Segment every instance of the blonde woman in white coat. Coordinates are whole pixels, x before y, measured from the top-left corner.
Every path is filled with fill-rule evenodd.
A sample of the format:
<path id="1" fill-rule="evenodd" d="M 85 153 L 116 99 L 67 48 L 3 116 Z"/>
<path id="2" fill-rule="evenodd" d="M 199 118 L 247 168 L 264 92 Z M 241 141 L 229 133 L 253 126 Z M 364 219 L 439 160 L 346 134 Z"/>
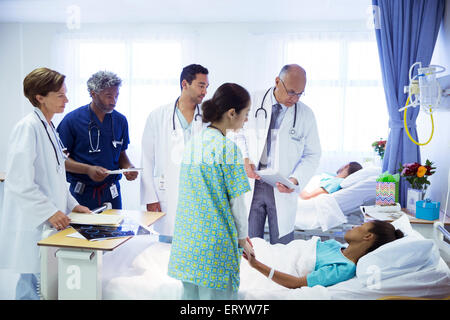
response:
<path id="1" fill-rule="evenodd" d="M 70 194 L 66 183 L 65 158 L 60 141 L 51 120 L 54 114 L 63 112 L 65 105 L 68 101 L 64 82 L 65 76 L 55 71 L 45 68 L 37 68 L 24 78 L 24 94 L 34 106 L 33 111 L 20 121 L 14 128 L 10 137 L 5 180 L 3 208 L 0 220 L 0 269 L 9 269 L 20 274 L 16 289 L 16 299 L 39 299 L 37 287 L 40 272 L 39 249 L 37 242 L 41 240 L 43 232 L 51 228 L 61 230 L 67 227 L 71 220 L 65 215 L 71 211 L 87 213 L 91 212 L 88 208 L 80 205 Z"/>

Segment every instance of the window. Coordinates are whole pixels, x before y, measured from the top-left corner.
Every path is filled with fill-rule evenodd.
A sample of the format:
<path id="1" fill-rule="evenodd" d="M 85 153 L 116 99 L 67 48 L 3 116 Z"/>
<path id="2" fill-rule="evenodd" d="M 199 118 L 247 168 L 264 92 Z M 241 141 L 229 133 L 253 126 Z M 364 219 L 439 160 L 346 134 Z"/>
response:
<path id="1" fill-rule="evenodd" d="M 323 152 L 356 152 L 370 154 L 372 142 L 382 137 L 386 139 L 388 131 L 388 115 L 382 81 L 376 41 L 372 40 L 344 39 L 338 39 L 288 40 L 285 45 L 285 63 L 298 63 L 306 69 L 308 81 L 302 101 L 313 109 L 317 122 Z"/>
<path id="2" fill-rule="evenodd" d="M 78 41 L 78 67 L 75 75 L 76 87 L 75 100 L 76 105 L 71 104 L 73 109 L 91 101 L 86 83 L 91 75 L 100 70 L 107 70 L 116 73 L 122 80 L 122 84 L 116 110 L 125 115 L 128 121 L 131 144 L 135 147 L 140 148 L 141 137 L 148 114 L 156 108 L 173 100 L 180 93 L 179 78 L 182 67 L 182 46 L 180 41 L 172 40 L 130 41 L 99 41 Z"/>

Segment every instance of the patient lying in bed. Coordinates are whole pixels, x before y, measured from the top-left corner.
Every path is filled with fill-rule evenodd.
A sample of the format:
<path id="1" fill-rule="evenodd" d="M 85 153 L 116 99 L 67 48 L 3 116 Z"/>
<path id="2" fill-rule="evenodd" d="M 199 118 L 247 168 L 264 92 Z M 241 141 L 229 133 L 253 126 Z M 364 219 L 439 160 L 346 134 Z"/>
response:
<path id="1" fill-rule="evenodd" d="M 301 199 L 307 200 L 315 197 L 321 194 L 327 194 L 335 192 L 341 189 L 340 185 L 343 180 L 348 176 L 353 173 L 363 168 L 358 162 L 350 162 L 338 169 L 335 177 L 326 173 L 325 177 L 321 178 L 320 183 L 318 188 L 313 190 L 309 192 L 304 189 L 299 195 Z"/>
<path id="2" fill-rule="evenodd" d="M 239 299 L 254 300 L 263 299 L 267 300 L 288 299 L 308 300 L 349 299 L 375 299 L 387 296 L 402 296 L 432 298 L 443 298 L 448 296 L 450 291 L 450 271 L 447 265 L 439 255 L 439 250 L 433 240 L 425 238 L 412 228 L 408 219 L 405 215 L 391 223 L 396 229 L 400 229 L 406 236 L 381 246 L 359 258 L 356 267 L 356 277 L 327 287 L 319 285 L 313 287 L 305 286 L 295 289 L 289 289 L 267 278 L 270 271 L 264 274 L 242 260 L 240 275 Z M 182 282 L 168 276 L 168 264 L 171 246 L 167 243 L 162 243 L 152 240 L 147 236 L 136 236 L 115 250 L 107 253 L 103 257 L 103 299 L 143 299 L 147 300 L 158 299 L 180 299 L 182 295 Z M 321 259 L 316 252 L 319 237 L 314 237 L 308 240 L 295 240 L 286 245 L 282 244 L 272 244 L 260 238 L 252 238 L 257 260 L 275 269 L 273 279 L 278 279 L 278 273 L 282 272 L 300 278 L 316 270 L 317 259 Z M 355 241 L 350 247 L 357 248 Z M 356 228 L 353 233 L 363 231 Z"/>
<path id="3" fill-rule="evenodd" d="M 344 238 L 348 245 L 347 247 L 334 240 L 321 241 L 317 240 L 315 255 L 315 265 L 302 276 L 294 276 L 290 274 L 275 270 L 261 262 L 256 257 L 243 255 L 248 261 L 250 266 L 257 270 L 265 276 L 282 286 L 293 289 L 307 286 L 312 287 L 318 285 L 326 287 L 353 278 L 356 273 L 356 265 L 359 259 L 366 254 L 387 243 L 403 237 L 403 232 L 397 229 L 391 224 L 384 221 L 375 220 L 365 223 L 350 230 L 345 234 Z M 257 252 L 254 253 L 258 256 Z"/>

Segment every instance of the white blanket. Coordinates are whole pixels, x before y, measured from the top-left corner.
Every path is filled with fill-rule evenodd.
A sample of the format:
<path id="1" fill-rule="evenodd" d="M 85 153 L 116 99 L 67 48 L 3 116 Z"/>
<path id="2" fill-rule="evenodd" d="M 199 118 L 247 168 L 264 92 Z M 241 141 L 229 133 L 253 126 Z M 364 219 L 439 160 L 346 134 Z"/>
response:
<path id="1" fill-rule="evenodd" d="M 110 276 L 104 284 L 103 293 L 103 299 L 181 299 L 182 287 L 181 282 L 166 275 L 170 252 L 170 244 L 154 242 L 135 258 L 130 268 L 126 270 L 127 275 L 115 277 Z M 272 245 L 262 239 L 256 238 L 252 239 L 257 258 L 262 262 L 276 269 L 293 275 L 302 276 L 312 271 L 315 265 L 315 251 L 318 238 L 315 237 L 309 240 L 295 240 L 287 245 L 278 244 Z M 241 265 L 239 299 L 331 299 L 326 287 L 316 286 L 312 288 L 306 287 L 298 289 L 287 289 L 269 280 L 260 273 L 249 266 L 247 261 L 243 259 Z M 108 258 L 109 265 L 115 261 L 113 253 Z M 117 271 L 125 269 L 113 264 Z"/>
<path id="2" fill-rule="evenodd" d="M 306 230 L 310 230 L 320 228 L 325 231 L 347 222 L 347 219 L 335 199 L 332 194 L 322 194 L 314 198 L 307 200 L 298 199 L 295 227 L 299 229 Z"/>

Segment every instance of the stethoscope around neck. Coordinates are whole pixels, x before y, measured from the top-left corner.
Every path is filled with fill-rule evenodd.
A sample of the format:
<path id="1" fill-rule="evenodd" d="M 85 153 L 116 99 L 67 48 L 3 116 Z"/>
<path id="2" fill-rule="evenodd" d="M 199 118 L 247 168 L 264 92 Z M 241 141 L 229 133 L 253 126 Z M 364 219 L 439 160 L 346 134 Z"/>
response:
<path id="1" fill-rule="evenodd" d="M 179 99 L 181 97 L 178 97 L 175 102 L 173 112 L 172 119 L 172 123 L 173 135 L 177 135 L 176 134 L 175 117 L 177 105 L 178 105 Z M 199 118 L 202 119 L 202 115 L 200 113 L 200 109 L 198 103 L 196 106 L 196 113 L 194 117 L 194 121 L 197 121 L 197 117 L 201 117 Z"/>
<path id="2" fill-rule="evenodd" d="M 91 107 L 89 106 L 88 105 L 90 120 L 88 126 L 89 146 L 90 146 L 89 153 L 97 153 L 102 151 L 99 147 L 100 137 L 100 130 L 99 128 L 93 119 Z M 114 122 L 111 114 L 111 127 L 113 139 L 112 138 L 112 143 L 115 149 L 119 145 L 123 145 L 123 138 L 119 141 L 115 139 L 114 126 Z M 92 141 L 92 136 L 91 132 L 94 128 L 97 132 L 97 139 L 95 149 Z"/>
<path id="3" fill-rule="evenodd" d="M 38 113 L 35 110 L 35 113 L 41 122 L 45 130 L 53 148 L 55 155 L 55 156 L 57 163 L 57 170 L 59 171 L 61 168 L 61 163 L 59 160 L 58 153 L 52 139 L 51 138 L 49 132 L 48 132 L 46 123 L 42 120 Z M 64 159 L 66 159 L 69 157 L 63 152 L 67 150 L 58 135 L 55 130 L 55 128 L 52 122 L 50 122 L 51 126 L 52 126 L 54 135 L 58 144 L 58 148 Z"/>
<path id="4" fill-rule="evenodd" d="M 272 88 L 269 88 L 265 93 L 262 100 L 260 107 L 255 111 L 255 118 L 257 118 L 258 114 L 258 112 L 263 111 L 265 119 L 267 119 L 267 111 L 264 107 L 264 102 L 266 98 L 266 97 Z M 296 133 L 295 128 L 296 124 L 297 108 L 297 103 L 295 103 L 294 110 L 294 116 L 292 128 L 288 131 L 291 136 L 295 134 Z"/>

